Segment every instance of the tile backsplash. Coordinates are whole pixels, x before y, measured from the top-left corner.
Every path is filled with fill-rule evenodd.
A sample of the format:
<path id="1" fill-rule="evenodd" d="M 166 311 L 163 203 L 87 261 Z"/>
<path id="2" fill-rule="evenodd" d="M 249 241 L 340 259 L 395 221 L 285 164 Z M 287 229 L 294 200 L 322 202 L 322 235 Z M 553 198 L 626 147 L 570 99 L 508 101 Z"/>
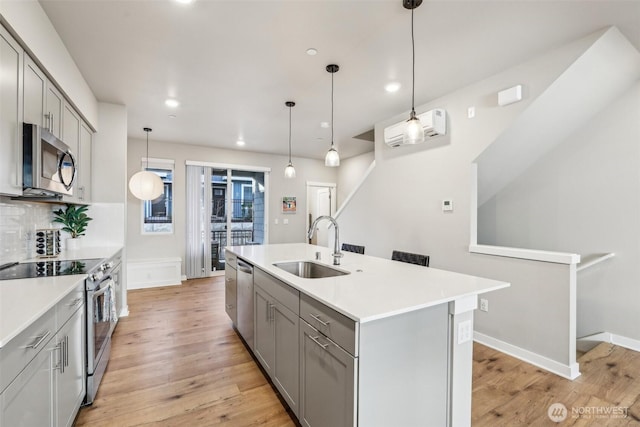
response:
<path id="1" fill-rule="evenodd" d="M 15 202 L 8 199 L 0 198 L 0 265 L 10 262 L 22 261 L 26 259 L 35 257 L 35 230 L 38 228 L 49 228 L 53 219 L 52 211 L 55 205 L 50 205 L 38 203 Z"/>

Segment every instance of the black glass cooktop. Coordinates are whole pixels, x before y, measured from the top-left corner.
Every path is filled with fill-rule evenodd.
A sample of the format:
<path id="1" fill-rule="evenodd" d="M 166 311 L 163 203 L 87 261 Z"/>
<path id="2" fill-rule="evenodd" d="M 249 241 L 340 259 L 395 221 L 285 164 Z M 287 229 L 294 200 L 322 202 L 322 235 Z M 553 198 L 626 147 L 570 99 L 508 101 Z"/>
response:
<path id="1" fill-rule="evenodd" d="M 96 259 L 66 260 L 53 260 L 49 259 L 33 262 L 12 264 L 4 266 L 0 269 L 0 280 L 20 279 L 80 274 L 86 274 L 90 272 L 101 263 L 102 259 Z"/>

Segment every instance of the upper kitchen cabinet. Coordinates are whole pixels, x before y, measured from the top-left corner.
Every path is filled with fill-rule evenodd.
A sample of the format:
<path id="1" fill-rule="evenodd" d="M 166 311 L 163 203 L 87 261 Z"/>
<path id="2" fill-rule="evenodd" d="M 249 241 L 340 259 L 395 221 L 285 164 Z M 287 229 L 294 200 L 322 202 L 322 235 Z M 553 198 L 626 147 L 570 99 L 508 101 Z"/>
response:
<path id="1" fill-rule="evenodd" d="M 92 143 L 93 133 L 89 126 L 83 121 L 80 126 L 78 170 L 77 183 L 75 192 L 78 199 L 84 203 L 90 203 L 92 195 L 91 196 L 92 176 L 91 168 L 92 158 Z"/>
<path id="2" fill-rule="evenodd" d="M 62 139 L 63 115 L 65 102 L 62 94 L 47 78 L 45 74 L 29 56 L 25 54 L 24 67 L 24 122 L 36 124 L 47 129 L 58 138 Z"/>
<path id="3" fill-rule="evenodd" d="M 0 194 L 13 195 L 22 195 L 22 146 L 21 142 L 22 136 L 22 98 L 21 93 L 22 83 L 23 51 L 19 44 L 12 38 L 4 28 L 0 25 L 0 153 Z"/>

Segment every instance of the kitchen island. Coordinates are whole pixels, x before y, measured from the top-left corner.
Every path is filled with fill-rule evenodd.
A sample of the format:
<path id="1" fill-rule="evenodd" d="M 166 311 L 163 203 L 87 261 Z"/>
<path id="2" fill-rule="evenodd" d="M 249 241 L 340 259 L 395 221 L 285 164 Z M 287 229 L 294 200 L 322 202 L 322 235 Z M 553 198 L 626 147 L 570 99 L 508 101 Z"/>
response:
<path id="1" fill-rule="evenodd" d="M 333 258 L 328 248 L 304 244 L 281 244 L 274 245 L 227 247 L 227 284 L 234 284 L 236 257 L 253 266 L 254 333 L 252 351 L 301 423 L 313 427 L 346 425 L 353 426 L 470 426 L 471 401 L 473 312 L 477 305 L 477 295 L 510 286 L 504 282 L 352 253 L 344 253 L 340 266 L 331 266 Z M 301 278 L 274 265 L 282 262 L 310 260 L 336 268 L 347 274 L 321 278 Z M 242 304 L 235 289 L 227 290 L 227 307 Z"/>

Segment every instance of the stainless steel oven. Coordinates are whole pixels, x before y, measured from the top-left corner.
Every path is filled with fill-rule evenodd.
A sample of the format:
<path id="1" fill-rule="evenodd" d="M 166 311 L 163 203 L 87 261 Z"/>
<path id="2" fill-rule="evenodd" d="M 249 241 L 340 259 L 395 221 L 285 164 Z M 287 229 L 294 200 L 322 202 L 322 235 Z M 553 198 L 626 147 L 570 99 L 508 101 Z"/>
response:
<path id="1" fill-rule="evenodd" d="M 86 280 L 87 334 L 87 393 L 84 404 L 91 404 L 95 397 L 109 360 L 111 349 L 111 337 L 118 320 L 118 315 L 116 307 L 116 295 L 117 281 L 120 277 L 121 259 L 121 253 L 118 254 L 91 272 Z"/>

